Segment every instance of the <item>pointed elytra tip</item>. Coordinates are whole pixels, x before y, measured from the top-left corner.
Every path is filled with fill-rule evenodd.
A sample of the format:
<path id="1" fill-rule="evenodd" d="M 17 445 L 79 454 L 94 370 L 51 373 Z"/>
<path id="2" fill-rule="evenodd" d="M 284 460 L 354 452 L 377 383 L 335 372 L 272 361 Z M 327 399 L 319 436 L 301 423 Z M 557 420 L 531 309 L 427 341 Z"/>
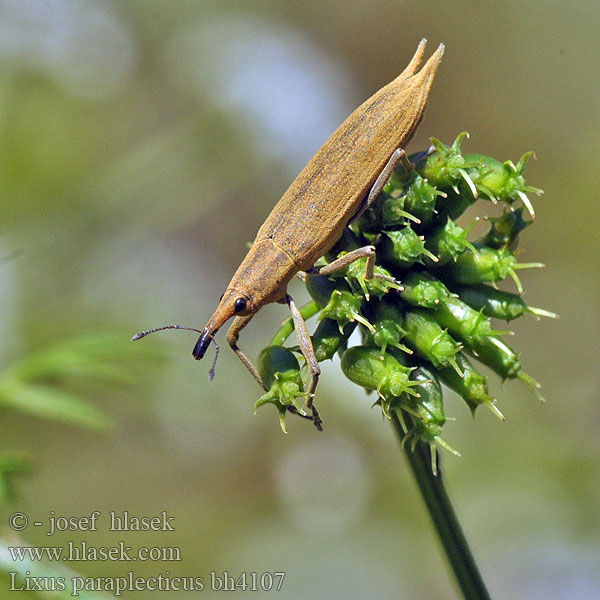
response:
<path id="1" fill-rule="evenodd" d="M 407 79 L 417 75 L 419 67 L 423 59 L 427 42 L 427 38 L 422 38 L 411 60 L 403 72 L 399 75 L 399 79 Z M 443 43 L 438 48 L 429 59 L 422 70 L 424 78 L 427 74 L 433 76 L 441 60 L 445 47 Z"/>

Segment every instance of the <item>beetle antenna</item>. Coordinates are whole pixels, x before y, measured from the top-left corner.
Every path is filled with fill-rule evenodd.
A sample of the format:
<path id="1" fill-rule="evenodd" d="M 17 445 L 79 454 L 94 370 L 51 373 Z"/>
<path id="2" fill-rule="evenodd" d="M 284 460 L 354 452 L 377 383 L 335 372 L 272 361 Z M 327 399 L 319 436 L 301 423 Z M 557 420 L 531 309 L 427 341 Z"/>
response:
<path id="1" fill-rule="evenodd" d="M 175 324 L 173 325 L 164 326 L 148 330 L 142 331 L 135 334 L 131 339 L 131 341 L 135 341 L 144 337 L 150 334 L 160 331 L 168 329 L 180 329 L 192 331 L 199 333 L 203 332 L 194 328 L 193 328 Z"/>
<path id="2" fill-rule="evenodd" d="M 169 329 L 178 329 L 191 331 L 202 334 L 204 331 L 194 328 L 175 324 L 138 332 L 131 339 L 131 341 L 135 341 L 147 336 L 148 335 L 157 332 Z M 214 337 L 210 337 L 215 346 L 215 356 L 211 367 L 209 371 L 209 380 L 211 383 L 215 375 L 216 365 L 220 350 L 219 346 Z"/>
<path id="3" fill-rule="evenodd" d="M 209 378 L 209 382 L 210 382 L 214 379 L 217 360 L 219 355 L 220 348 L 214 337 L 212 337 L 212 342 L 214 343 L 215 347 L 215 356 L 211 367 L 208 374 Z"/>

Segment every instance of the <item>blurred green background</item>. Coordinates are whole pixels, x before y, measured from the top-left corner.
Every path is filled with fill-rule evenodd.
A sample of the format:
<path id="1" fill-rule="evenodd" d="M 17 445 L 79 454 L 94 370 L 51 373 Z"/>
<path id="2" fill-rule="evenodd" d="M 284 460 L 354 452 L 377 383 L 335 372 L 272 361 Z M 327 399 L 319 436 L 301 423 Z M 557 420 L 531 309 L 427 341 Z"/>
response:
<path id="1" fill-rule="evenodd" d="M 88 355 L 91 376 L 56 377 L 56 389 L 81 398 L 109 415 L 114 427 L 99 432 L 5 407 L 0 414 L 0 451 L 16 450 L 32 457 L 33 474 L 15 481 L 18 501 L 1 505 L 0 537 L 15 541 L 6 517 L 17 509 L 36 520 L 111 511 L 174 516 L 175 532 L 117 534 L 105 531 L 56 534 L 31 526 L 19 535 L 24 544 L 45 545 L 84 539 L 91 545 L 180 546 L 182 562 L 137 562 L 135 575 L 209 575 L 211 571 L 286 572 L 280 598 L 458 598 L 419 495 L 389 427 L 362 391 L 343 380 L 337 364 L 325 365 L 317 400 L 326 425 L 322 435 L 300 419 L 288 419 L 288 436 L 281 434 L 274 409 L 252 410 L 260 391 L 228 348 L 223 348 L 213 384 L 207 382 L 208 363 L 192 361 L 193 333 L 169 332 L 130 345 L 134 331 L 174 322 L 202 328 L 260 224 L 300 169 L 347 114 L 404 68 L 422 36 L 430 39 L 429 55 L 441 41 L 447 46 L 424 119 L 409 149 L 425 149 L 432 134 L 448 143 L 463 129 L 472 134 L 463 149 L 513 161 L 532 148 L 538 157 L 527 166 L 527 182 L 546 191 L 535 203 L 537 222 L 522 235 L 523 261 L 545 261 L 547 270 L 522 273 L 528 303 L 560 313 L 560 321 L 524 319 L 515 323 L 514 346 L 523 352 L 524 369 L 543 383 L 547 404 L 541 406 L 519 383 L 493 383 L 506 424 L 482 409 L 474 422 L 462 400 L 449 396 L 444 438 L 464 456 L 443 455 L 446 483 L 493 598 L 591 598 L 600 596 L 598 302 L 598 216 L 600 5 L 597 1 L 499 2 L 331 1 L 0 0 L 0 370 L 49 354 L 76 337 L 81 370 Z M 240 346 L 255 358 L 287 313 L 284 306 L 267 306 L 243 334 Z M 114 577 L 133 569 L 127 562 L 75 563 L 82 575 Z M 174 592 L 135 592 L 122 597 L 166 599 Z M 30 597 L 24 593 L 7 592 L 4 580 L 0 598 Z M 206 590 L 181 597 L 211 597 L 218 593 Z"/>

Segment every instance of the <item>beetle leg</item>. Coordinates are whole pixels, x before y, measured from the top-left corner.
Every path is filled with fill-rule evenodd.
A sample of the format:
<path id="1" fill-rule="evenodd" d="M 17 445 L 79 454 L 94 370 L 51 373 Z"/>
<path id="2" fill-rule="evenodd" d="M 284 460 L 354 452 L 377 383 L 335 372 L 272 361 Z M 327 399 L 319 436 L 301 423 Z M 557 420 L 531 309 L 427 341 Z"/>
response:
<path id="1" fill-rule="evenodd" d="M 253 316 L 239 316 L 235 318 L 227 334 L 227 340 L 230 346 L 237 356 L 263 389 L 268 391 L 257 369 L 244 353 L 237 346 L 240 331 L 249 323 Z M 299 341 L 308 338 L 313 358 L 318 370 L 317 379 L 320 371 L 305 323 L 301 315 L 299 310 L 291 298 L 292 305 L 288 302 L 287 298 L 282 301 L 283 304 L 287 302 L 290 306 Z M 307 402 L 307 407 L 311 408 L 313 416 L 305 415 L 296 410 L 294 406 L 289 406 L 288 411 L 301 417 L 312 420 L 319 431 L 322 431 L 322 421 L 316 409 L 312 403 L 312 396 L 314 396 L 315 381 L 313 386 L 312 381 L 309 391 L 312 395 Z M 311 375 L 315 372 L 310 361 L 311 367 Z M 298 317 L 302 325 L 300 327 L 297 323 Z M 304 344 L 300 341 L 301 350 Z M 303 327 L 303 333 L 299 332 Z"/>
<path id="2" fill-rule="evenodd" d="M 227 341 L 234 352 L 248 370 L 259 384 L 265 391 L 268 391 L 257 369 L 243 352 L 239 348 L 237 344 L 240 332 L 249 322 L 252 319 L 253 315 L 247 316 L 236 316 L 233 322 L 227 333 Z"/>
<path id="3" fill-rule="evenodd" d="M 368 195 L 363 201 L 357 211 L 350 220 L 352 222 L 365 212 L 381 192 L 397 165 L 401 162 L 407 171 L 411 170 L 415 167 L 409 160 L 403 148 L 397 148 L 392 154 L 386 165 L 380 173 L 370 190 Z"/>
<path id="4" fill-rule="evenodd" d="M 341 257 L 322 267 L 317 272 L 321 275 L 330 275 L 344 268 L 355 261 L 365 257 L 367 258 L 365 273 L 365 279 L 372 279 L 374 276 L 374 271 L 376 252 L 374 246 L 368 245 L 351 251 Z"/>
<path id="5" fill-rule="evenodd" d="M 320 368 L 315 354 L 310 335 L 299 309 L 291 296 L 289 294 L 284 298 L 290 309 L 300 349 L 310 369 L 311 379 L 308 391 L 308 395 L 305 406 L 311 410 L 313 417 L 313 423 L 318 430 L 322 432 L 322 421 L 316 408 L 313 403 L 313 400 L 320 373 Z"/>
<path id="6" fill-rule="evenodd" d="M 343 256 L 320 268 L 313 268 L 306 271 L 307 274 L 330 275 L 344 268 L 356 260 L 366 257 L 367 261 L 364 278 L 367 280 L 374 278 L 381 279 L 396 284 L 400 283 L 398 280 L 391 276 L 380 273 L 374 273 L 374 269 L 376 256 L 375 246 L 365 246 L 347 253 Z"/>
<path id="7" fill-rule="evenodd" d="M 413 166 L 407 158 L 405 150 L 401 148 L 397 148 L 392 154 L 390 158 L 373 185 L 367 197 L 366 204 L 367 209 L 375 199 L 378 196 L 389 179 L 396 166 L 401 162 L 409 170 L 413 168 Z"/>

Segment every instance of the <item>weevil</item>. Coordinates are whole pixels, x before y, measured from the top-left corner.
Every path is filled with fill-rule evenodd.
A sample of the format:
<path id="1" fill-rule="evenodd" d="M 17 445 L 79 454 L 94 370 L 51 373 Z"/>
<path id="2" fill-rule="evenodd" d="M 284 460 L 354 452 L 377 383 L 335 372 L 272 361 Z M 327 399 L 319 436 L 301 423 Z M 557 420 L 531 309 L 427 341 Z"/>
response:
<path id="1" fill-rule="evenodd" d="M 230 318 L 235 317 L 226 338 L 234 352 L 261 386 L 266 389 L 257 369 L 237 345 L 240 332 L 263 305 L 273 302 L 286 303 L 291 312 L 301 351 L 310 370 L 310 379 L 306 407 L 311 410 L 313 423 L 320 431 L 322 422 L 313 401 L 320 370 L 306 325 L 295 302 L 287 292 L 287 286 L 294 276 L 302 272 L 329 275 L 360 258 L 366 258 L 366 279 L 372 278 L 375 259 L 375 246 L 366 246 L 355 250 L 319 269 L 314 267 L 315 262 L 334 246 L 351 220 L 363 213 L 378 195 L 400 161 L 410 165 L 403 148 L 413 135 L 422 117 L 434 78 L 444 51 L 443 43 L 419 71 L 427 42 L 423 39 L 405 70 L 356 109 L 338 128 L 317 152 L 287 190 L 260 228 L 253 244 L 231 280 L 214 313 L 203 330 L 194 330 L 201 334 L 191 354 L 198 360 L 203 358 L 216 333 Z M 134 340 L 161 329 L 185 327 L 167 326 L 135 334 Z"/>

